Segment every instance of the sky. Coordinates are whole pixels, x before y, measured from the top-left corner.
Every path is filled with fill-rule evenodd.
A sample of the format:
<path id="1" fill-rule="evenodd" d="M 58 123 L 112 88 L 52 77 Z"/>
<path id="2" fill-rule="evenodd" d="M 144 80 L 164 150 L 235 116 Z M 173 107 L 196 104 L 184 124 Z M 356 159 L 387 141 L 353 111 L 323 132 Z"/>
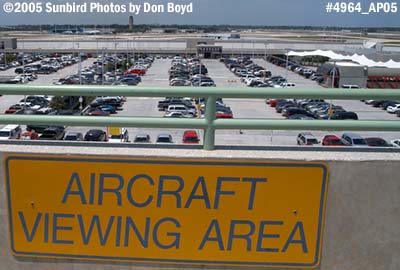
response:
<path id="1" fill-rule="evenodd" d="M 346 27 L 400 27 L 400 1 L 387 2 L 387 8 L 394 10 L 396 5 L 398 10 L 394 12 L 382 10 L 374 14 L 362 15 L 356 12 L 337 12 L 326 13 L 326 5 L 332 1 L 326 0 L 197 0 L 121 0 L 117 1 L 103 0 L 47 0 L 41 1 L 43 8 L 42 13 L 5 13 L 4 8 L 5 2 L 12 2 L 14 10 L 17 8 L 14 0 L 0 0 L 0 25 L 43 24 L 127 24 L 130 14 L 134 17 L 135 24 L 186 24 L 209 25 L 251 25 L 274 26 L 318 26 L 327 27 L 331 26 Z M 129 4 L 142 6 L 142 10 L 137 14 L 130 13 L 129 11 L 117 13 L 84 12 L 76 13 L 56 13 L 46 12 L 46 4 L 65 4 L 70 3 L 90 5 L 90 2 L 96 2 L 101 5 L 113 3 L 115 5 L 124 5 L 128 8 Z M 182 15 L 175 13 L 167 13 L 168 2 L 178 5 L 194 4 L 192 12 Z M 159 4 L 165 6 L 164 13 L 143 12 L 144 3 Z M 378 1 L 368 0 L 358 0 L 363 12 L 368 11 L 372 4 L 375 8 Z M 342 0 L 345 7 L 350 1 Z M 30 2 L 33 6 L 41 2 Z"/>

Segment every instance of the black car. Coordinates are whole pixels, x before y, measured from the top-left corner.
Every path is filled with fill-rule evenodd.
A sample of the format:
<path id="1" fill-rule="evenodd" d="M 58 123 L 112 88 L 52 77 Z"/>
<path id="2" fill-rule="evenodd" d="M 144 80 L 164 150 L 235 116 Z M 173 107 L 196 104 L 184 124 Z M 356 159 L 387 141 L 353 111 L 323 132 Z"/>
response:
<path id="1" fill-rule="evenodd" d="M 52 127 L 52 126 L 46 125 L 27 125 L 27 126 L 26 130 L 29 131 L 34 131 L 38 133 L 42 133 L 48 128 Z M 60 129 L 66 129 L 62 126 L 53 126 L 56 127 Z"/>
<path id="2" fill-rule="evenodd" d="M 97 129 L 92 129 L 87 132 L 84 137 L 84 141 L 107 141 L 107 136 L 105 131 Z"/>
<path id="3" fill-rule="evenodd" d="M 285 101 L 278 102 L 275 108 L 275 109 L 277 113 L 281 113 L 284 108 L 293 107 L 297 107 L 297 104 L 295 102 L 291 101 L 283 100 Z"/>
<path id="4" fill-rule="evenodd" d="M 45 129 L 39 137 L 39 140 L 62 140 L 64 136 L 65 132 L 65 131 L 64 127 L 57 126 L 53 126 Z"/>
<path id="5" fill-rule="evenodd" d="M 307 111 L 301 108 L 290 107 L 288 108 L 283 109 L 282 114 L 282 116 L 286 116 L 284 117 L 288 118 L 293 115 L 303 115 L 311 117 Z"/>
<path id="6" fill-rule="evenodd" d="M 148 134 L 137 134 L 134 139 L 134 143 L 150 143 L 150 135 Z"/>
<path id="7" fill-rule="evenodd" d="M 157 136 L 156 143 L 173 143 L 173 140 L 171 135 L 167 133 L 162 133 Z"/>
<path id="8" fill-rule="evenodd" d="M 344 111 L 340 112 L 336 112 L 329 118 L 332 120 L 358 120 L 358 116 L 355 112 L 347 111 Z"/>

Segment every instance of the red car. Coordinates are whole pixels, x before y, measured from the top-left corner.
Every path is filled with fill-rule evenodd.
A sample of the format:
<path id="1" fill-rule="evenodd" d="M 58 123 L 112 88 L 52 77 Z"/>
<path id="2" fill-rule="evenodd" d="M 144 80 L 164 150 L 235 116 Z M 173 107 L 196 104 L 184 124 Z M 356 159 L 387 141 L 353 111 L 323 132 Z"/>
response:
<path id="1" fill-rule="evenodd" d="M 276 107 L 277 103 L 283 100 L 284 99 L 272 99 L 269 101 L 269 105 L 272 107 Z"/>
<path id="2" fill-rule="evenodd" d="M 233 114 L 232 113 L 224 112 L 217 112 L 216 114 L 216 118 L 233 118 Z"/>
<path id="3" fill-rule="evenodd" d="M 39 134 L 37 132 L 33 131 L 28 131 L 23 133 L 22 133 L 20 137 L 21 140 L 37 140 L 39 138 Z"/>
<path id="4" fill-rule="evenodd" d="M 94 116 L 109 116 L 110 114 L 110 112 L 106 111 L 98 110 L 94 110 L 89 112 L 88 111 L 87 115 Z"/>
<path id="5" fill-rule="evenodd" d="M 345 145 L 341 139 L 335 135 L 327 135 L 323 138 L 322 142 L 322 145 L 325 146 L 345 146 Z"/>
<path id="6" fill-rule="evenodd" d="M 13 114 L 17 112 L 18 110 L 14 108 L 10 109 L 8 109 L 3 113 L 8 114 Z"/>
<path id="7" fill-rule="evenodd" d="M 196 131 L 194 130 L 186 130 L 183 134 L 182 142 L 185 144 L 198 144 L 200 140 Z"/>
<path id="8" fill-rule="evenodd" d="M 123 75 L 134 74 L 141 75 L 145 75 L 147 70 L 145 68 L 141 68 L 135 67 L 131 69 L 129 69 L 123 73 L 125 74 Z"/>

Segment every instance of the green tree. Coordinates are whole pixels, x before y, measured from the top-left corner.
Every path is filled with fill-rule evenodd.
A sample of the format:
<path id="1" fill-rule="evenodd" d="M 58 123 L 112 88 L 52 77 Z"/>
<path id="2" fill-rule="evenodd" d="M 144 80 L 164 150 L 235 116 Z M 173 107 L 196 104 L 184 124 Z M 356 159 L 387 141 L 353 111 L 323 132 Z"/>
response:
<path id="1" fill-rule="evenodd" d="M 52 109 L 57 110 L 61 110 L 65 108 L 66 107 L 65 100 L 63 96 L 54 96 L 51 101 L 49 105 Z"/>

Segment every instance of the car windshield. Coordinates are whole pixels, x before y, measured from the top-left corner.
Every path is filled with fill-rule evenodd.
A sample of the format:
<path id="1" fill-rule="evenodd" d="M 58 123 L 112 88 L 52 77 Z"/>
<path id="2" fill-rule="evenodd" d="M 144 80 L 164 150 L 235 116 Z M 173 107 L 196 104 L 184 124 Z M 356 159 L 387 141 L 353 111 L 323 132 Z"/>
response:
<path id="1" fill-rule="evenodd" d="M 76 140 L 77 138 L 77 136 L 73 135 L 69 135 L 67 136 L 66 136 L 64 140 Z"/>
<path id="2" fill-rule="evenodd" d="M 121 139 L 122 135 L 118 134 L 120 135 L 113 135 L 112 134 L 111 139 Z"/>
<path id="3" fill-rule="evenodd" d="M 156 140 L 159 142 L 170 142 L 170 141 L 169 137 L 160 137 Z"/>
<path id="4" fill-rule="evenodd" d="M 307 139 L 307 142 L 310 143 L 314 144 L 318 144 L 318 140 L 316 139 Z"/>
<path id="5" fill-rule="evenodd" d="M 0 131 L 0 137 L 9 137 L 10 136 L 10 132 L 6 131 Z"/>

